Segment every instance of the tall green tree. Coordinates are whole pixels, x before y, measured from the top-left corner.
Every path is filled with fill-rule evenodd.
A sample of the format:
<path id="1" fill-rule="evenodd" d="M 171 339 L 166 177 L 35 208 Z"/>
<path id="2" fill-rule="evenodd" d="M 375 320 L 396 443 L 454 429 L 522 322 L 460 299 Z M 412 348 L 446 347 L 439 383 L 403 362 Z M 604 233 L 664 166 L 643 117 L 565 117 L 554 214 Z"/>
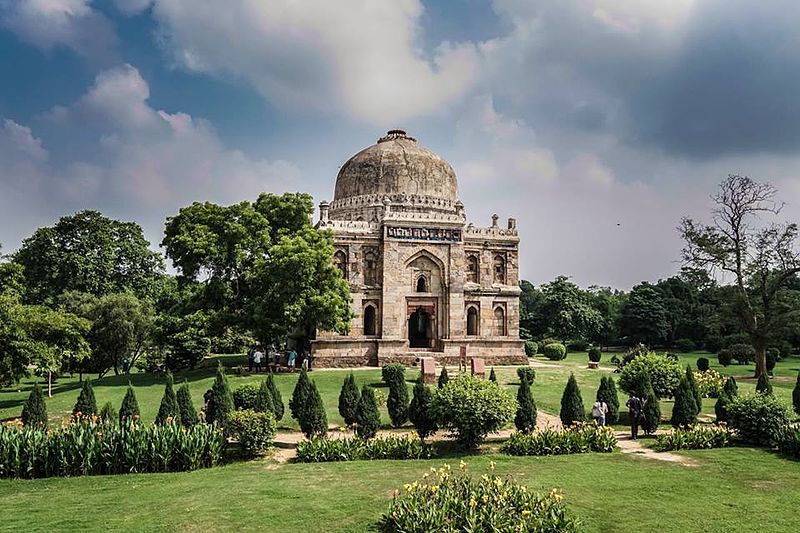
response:
<path id="1" fill-rule="evenodd" d="M 98 414 L 97 404 L 94 392 L 90 380 L 87 379 L 82 382 L 82 387 L 75 405 L 72 412 L 73 416 L 79 416 L 84 417 Z"/>
<path id="2" fill-rule="evenodd" d="M 210 424 L 215 423 L 221 425 L 225 425 L 229 413 L 234 410 L 233 396 L 222 366 L 220 363 L 217 369 L 215 380 L 211 390 L 211 396 L 208 403 L 208 407 L 205 416 L 206 421 Z"/>
<path id="3" fill-rule="evenodd" d="M 327 418 L 321 396 L 314 382 L 310 380 L 305 369 L 302 369 L 296 384 L 289 404 L 292 415 L 300 426 L 301 430 L 306 437 L 310 438 L 316 435 L 325 435 L 327 432 Z"/>
<path id="4" fill-rule="evenodd" d="M 421 440 L 433 435 L 438 429 L 438 425 L 434 415 L 431 410 L 431 403 L 433 398 L 433 394 L 430 387 L 418 380 L 415 385 L 413 391 L 413 396 L 409 408 L 409 418 L 414 426 Z"/>
<path id="5" fill-rule="evenodd" d="M 542 300 L 538 311 L 545 317 L 550 334 L 566 341 L 570 339 L 586 339 L 596 336 L 602 325 L 602 318 L 599 312 L 591 306 L 588 294 L 583 291 L 566 276 L 558 276 L 552 282 L 542 285 Z"/>
<path id="6" fill-rule="evenodd" d="M 655 393 L 648 373 L 645 371 L 643 381 L 643 392 L 641 398 L 644 402 L 641 415 L 641 425 L 646 434 L 650 435 L 656 432 L 660 423 L 661 415 L 659 400 Z"/>
<path id="7" fill-rule="evenodd" d="M 128 420 L 139 420 L 140 416 L 140 410 L 137 398 L 136 397 L 135 392 L 130 382 L 129 383 L 119 411 L 119 419 L 120 425 L 124 425 Z"/>
<path id="8" fill-rule="evenodd" d="M 646 282 L 633 287 L 621 312 L 620 325 L 622 334 L 629 336 L 634 342 L 641 342 L 648 345 L 665 341 L 669 327 L 667 313 L 662 294 L 650 283 Z"/>
<path id="9" fill-rule="evenodd" d="M 281 421 L 284 415 L 285 409 L 281 394 L 276 385 L 272 372 L 269 372 L 267 379 L 267 386 L 270 392 L 273 412 L 277 421 Z"/>
<path id="10" fill-rule="evenodd" d="M 686 378 L 692 391 L 695 400 L 696 406 L 696 414 L 699 415 L 702 409 L 702 400 L 699 387 L 693 371 L 690 365 L 687 365 L 685 373 Z"/>
<path id="11" fill-rule="evenodd" d="M 387 409 L 389 413 L 393 427 L 400 427 L 408 421 L 408 413 L 409 399 L 407 386 L 403 374 L 400 374 L 389 383 L 389 394 L 387 400 Z"/>
<path id="12" fill-rule="evenodd" d="M 362 389 L 357 410 L 357 419 L 356 432 L 358 436 L 364 439 L 369 439 L 375 436 L 380 426 L 380 417 L 377 402 L 372 388 L 365 384 Z"/>
<path id="13" fill-rule="evenodd" d="M 21 247 L 13 256 L 16 263 L 22 265 L 27 286 L 25 299 L 33 303 L 53 304 L 61 293 L 71 290 L 75 290 L 99 296 L 112 293 L 130 291 L 140 297 L 151 297 L 156 277 L 164 270 L 163 257 L 150 249 L 150 244 L 144 237 L 142 228 L 135 223 L 112 220 L 95 211 L 82 211 L 74 215 L 62 217 L 54 226 L 38 228 L 31 237 L 24 240 Z"/>
<path id="14" fill-rule="evenodd" d="M 799 309 L 787 304 L 787 288 L 800 271 L 800 255 L 797 248 L 797 224 L 766 223 L 766 218 L 779 214 L 783 206 L 777 199 L 777 190 L 770 184 L 757 182 L 746 176 L 730 175 L 719 185 L 719 191 L 711 198 L 715 201 L 710 224 L 701 223 L 689 218 L 682 219 L 680 233 L 686 244 L 683 251 L 684 262 L 689 266 L 713 272 L 722 271 L 733 278 L 740 326 L 747 332 L 756 351 L 756 378 L 766 373 L 766 351 L 769 340 L 789 324 L 797 319 Z"/>
<path id="15" fill-rule="evenodd" d="M 671 418 L 671 425 L 676 428 L 680 427 L 687 428 L 697 422 L 697 412 L 696 408 L 697 404 L 690 384 L 685 376 L 683 375 L 675 392 L 673 410 Z"/>
<path id="16" fill-rule="evenodd" d="M 190 428 L 199 423 L 199 418 L 198 413 L 194 406 L 189 388 L 188 383 L 184 382 L 178 390 L 176 394 L 176 398 L 178 406 L 180 423 L 186 428 Z"/>
<path id="17" fill-rule="evenodd" d="M 600 401 L 605 402 L 608 408 L 608 411 L 606 415 L 606 424 L 615 424 L 619 419 L 619 401 L 616 386 L 613 378 L 604 376 L 601 379 L 600 385 L 596 394 L 596 401 Z"/>
<path id="18" fill-rule="evenodd" d="M 446 367 L 443 366 L 437 381 L 437 385 L 439 389 L 443 387 L 449 382 L 449 378 L 448 373 Z"/>
<path id="19" fill-rule="evenodd" d="M 517 430 L 528 434 L 536 428 L 537 418 L 537 408 L 531 392 L 530 384 L 525 376 L 523 376 L 517 392 L 517 409 L 514 422 Z"/>

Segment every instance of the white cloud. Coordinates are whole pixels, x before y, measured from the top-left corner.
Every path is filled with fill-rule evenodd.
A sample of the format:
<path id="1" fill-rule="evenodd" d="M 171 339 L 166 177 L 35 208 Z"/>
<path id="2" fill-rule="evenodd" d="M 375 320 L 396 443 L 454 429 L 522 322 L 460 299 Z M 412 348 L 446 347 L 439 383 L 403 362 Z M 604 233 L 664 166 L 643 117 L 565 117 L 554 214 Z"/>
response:
<path id="1" fill-rule="evenodd" d="M 107 59 L 113 56 L 117 43 L 115 31 L 110 21 L 91 6 L 91 0 L 0 0 L 0 24 L 14 33 L 23 41 L 46 51 L 63 46 L 71 49 L 82 56 L 94 59 Z"/>
<path id="2" fill-rule="evenodd" d="M 444 42 L 429 57 L 419 47 L 419 20 L 424 10 L 420 0 L 348 0 L 316 2 L 231 0 L 225 3 L 200 3 L 193 0 L 155 0 L 153 15 L 159 22 L 164 44 L 178 65 L 188 70 L 241 79 L 250 84 L 275 105 L 350 117 L 385 126 L 413 117 L 438 113 L 460 99 L 472 86 L 478 74 L 479 56 L 475 45 Z"/>
<path id="3" fill-rule="evenodd" d="M 183 113 L 171 113 L 151 108 L 147 102 L 150 87 L 133 66 L 126 65 L 100 73 L 87 93 L 72 105 L 56 108 L 46 115 L 43 126 L 56 136 L 80 131 L 92 138 L 79 153 L 53 160 L 28 128 L 7 120 L 0 134 L 0 164 L 5 168 L 13 168 L 20 183 L 27 183 L 26 203 L 6 207 L 13 213 L 34 209 L 50 214 L 64 214 L 64 209 L 97 208 L 110 215 L 135 219 L 143 224 L 153 242 L 158 242 L 164 217 L 193 201 L 209 201 L 231 203 L 254 198 L 262 191 L 297 189 L 300 173 L 294 165 L 286 161 L 272 161 L 251 158 L 241 151 L 225 147 L 210 123 Z M 14 231 L 29 231 L 31 228 L 6 228 L 0 239 L 10 242 L 22 238 Z"/>

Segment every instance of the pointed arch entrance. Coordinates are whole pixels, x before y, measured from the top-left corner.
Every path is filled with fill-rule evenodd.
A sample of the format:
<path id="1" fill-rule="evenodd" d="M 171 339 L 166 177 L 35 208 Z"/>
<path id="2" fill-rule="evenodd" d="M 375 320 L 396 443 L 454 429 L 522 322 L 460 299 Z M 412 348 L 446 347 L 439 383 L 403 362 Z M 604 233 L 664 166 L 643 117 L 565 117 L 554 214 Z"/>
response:
<path id="1" fill-rule="evenodd" d="M 424 307 L 419 306 L 408 316 L 408 334 L 409 346 L 412 348 L 431 348 L 434 338 L 434 316 Z"/>

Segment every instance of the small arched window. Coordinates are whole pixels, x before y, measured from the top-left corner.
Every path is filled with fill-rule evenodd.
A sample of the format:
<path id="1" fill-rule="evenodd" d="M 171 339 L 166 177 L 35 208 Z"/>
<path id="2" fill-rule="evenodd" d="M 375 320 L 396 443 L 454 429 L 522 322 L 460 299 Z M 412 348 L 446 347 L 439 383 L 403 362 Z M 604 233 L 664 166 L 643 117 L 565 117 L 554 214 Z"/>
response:
<path id="1" fill-rule="evenodd" d="M 505 310 L 499 306 L 494 309 L 494 315 L 493 336 L 506 336 L 505 317 Z"/>
<path id="2" fill-rule="evenodd" d="M 496 255 L 493 262 L 494 274 L 494 282 L 500 284 L 505 284 L 506 280 L 506 262 L 504 257 L 500 255 Z"/>
<path id="3" fill-rule="evenodd" d="M 364 309 L 364 313 L 363 318 L 364 322 L 363 327 L 365 337 L 366 336 L 372 336 L 376 335 L 376 311 L 374 305 L 367 305 Z"/>
<path id="4" fill-rule="evenodd" d="M 467 309 L 467 335 L 472 336 L 478 335 L 478 312 L 476 307 L 472 306 Z"/>
<path id="5" fill-rule="evenodd" d="M 344 278 L 347 279 L 347 258 L 345 252 L 339 249 L 334 255 L 333 261 L 335 266 L 342 272 Z"/>
<path id="6" fill-rule="evenodd" d="M 425 276 L 423 276 L 425 275 L 421 276 L 417 279 L 416 288 L 416 292 L 421 293 L 425 293 L 429 292 L 429 290 L 427 280 Z"/>
<path id="7" fill-rule="evenodd" d="M 364 256 L 364 279 L 366 285 L 377 285 L 377 280 L 378 276 L 377 271 L 377 255 L 371 251 L 367 251 Z"/>
<path id="8" fill-rule="evenodd" d="M 473 255 L 467 257 L 467 282 L 478 283 L 479 281 L 479 265 L 477 256 Z"/>

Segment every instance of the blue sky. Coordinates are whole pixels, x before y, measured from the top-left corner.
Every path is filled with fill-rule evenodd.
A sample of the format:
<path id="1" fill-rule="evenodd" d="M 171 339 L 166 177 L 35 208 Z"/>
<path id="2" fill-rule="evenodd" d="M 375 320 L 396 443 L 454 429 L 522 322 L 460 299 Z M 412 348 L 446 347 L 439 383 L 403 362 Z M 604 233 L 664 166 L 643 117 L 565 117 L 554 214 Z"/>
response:
<path id="1" fill-rule="evenodd" d="M 110 216 L 138 221 L 155 247 L 160 240 L 164 219 L 192 201 L 233 202 L 255 198 L 260 191 L 309 191 L 317 201 L 330 198 L 338 168 L 346 159 L 393 127 L 401 127 L 454 164 L 469 219 L 484 226 L 493 212 L 518 218 L 522 239 L 522 275 L 538 284 L 563 272 L 579 283 L 627 288 L 642 280 L 669 276 L 679 269 L 680 245 L 675 228 L 683 215 L 701 216 L 708 211 L 708 196 L 728 172 L 773 182 L 788 205 L 782 216 L 797 221 L 800 201 L 800 36 L 800 4 L 787 0 L 465 0 L 340 0 L 336 2 L 283 0 L 207 2 L 192 0 L 0 0 L 0 242 L 8 253 L 35 229 L 79 209 L 94 208 Z"/>

